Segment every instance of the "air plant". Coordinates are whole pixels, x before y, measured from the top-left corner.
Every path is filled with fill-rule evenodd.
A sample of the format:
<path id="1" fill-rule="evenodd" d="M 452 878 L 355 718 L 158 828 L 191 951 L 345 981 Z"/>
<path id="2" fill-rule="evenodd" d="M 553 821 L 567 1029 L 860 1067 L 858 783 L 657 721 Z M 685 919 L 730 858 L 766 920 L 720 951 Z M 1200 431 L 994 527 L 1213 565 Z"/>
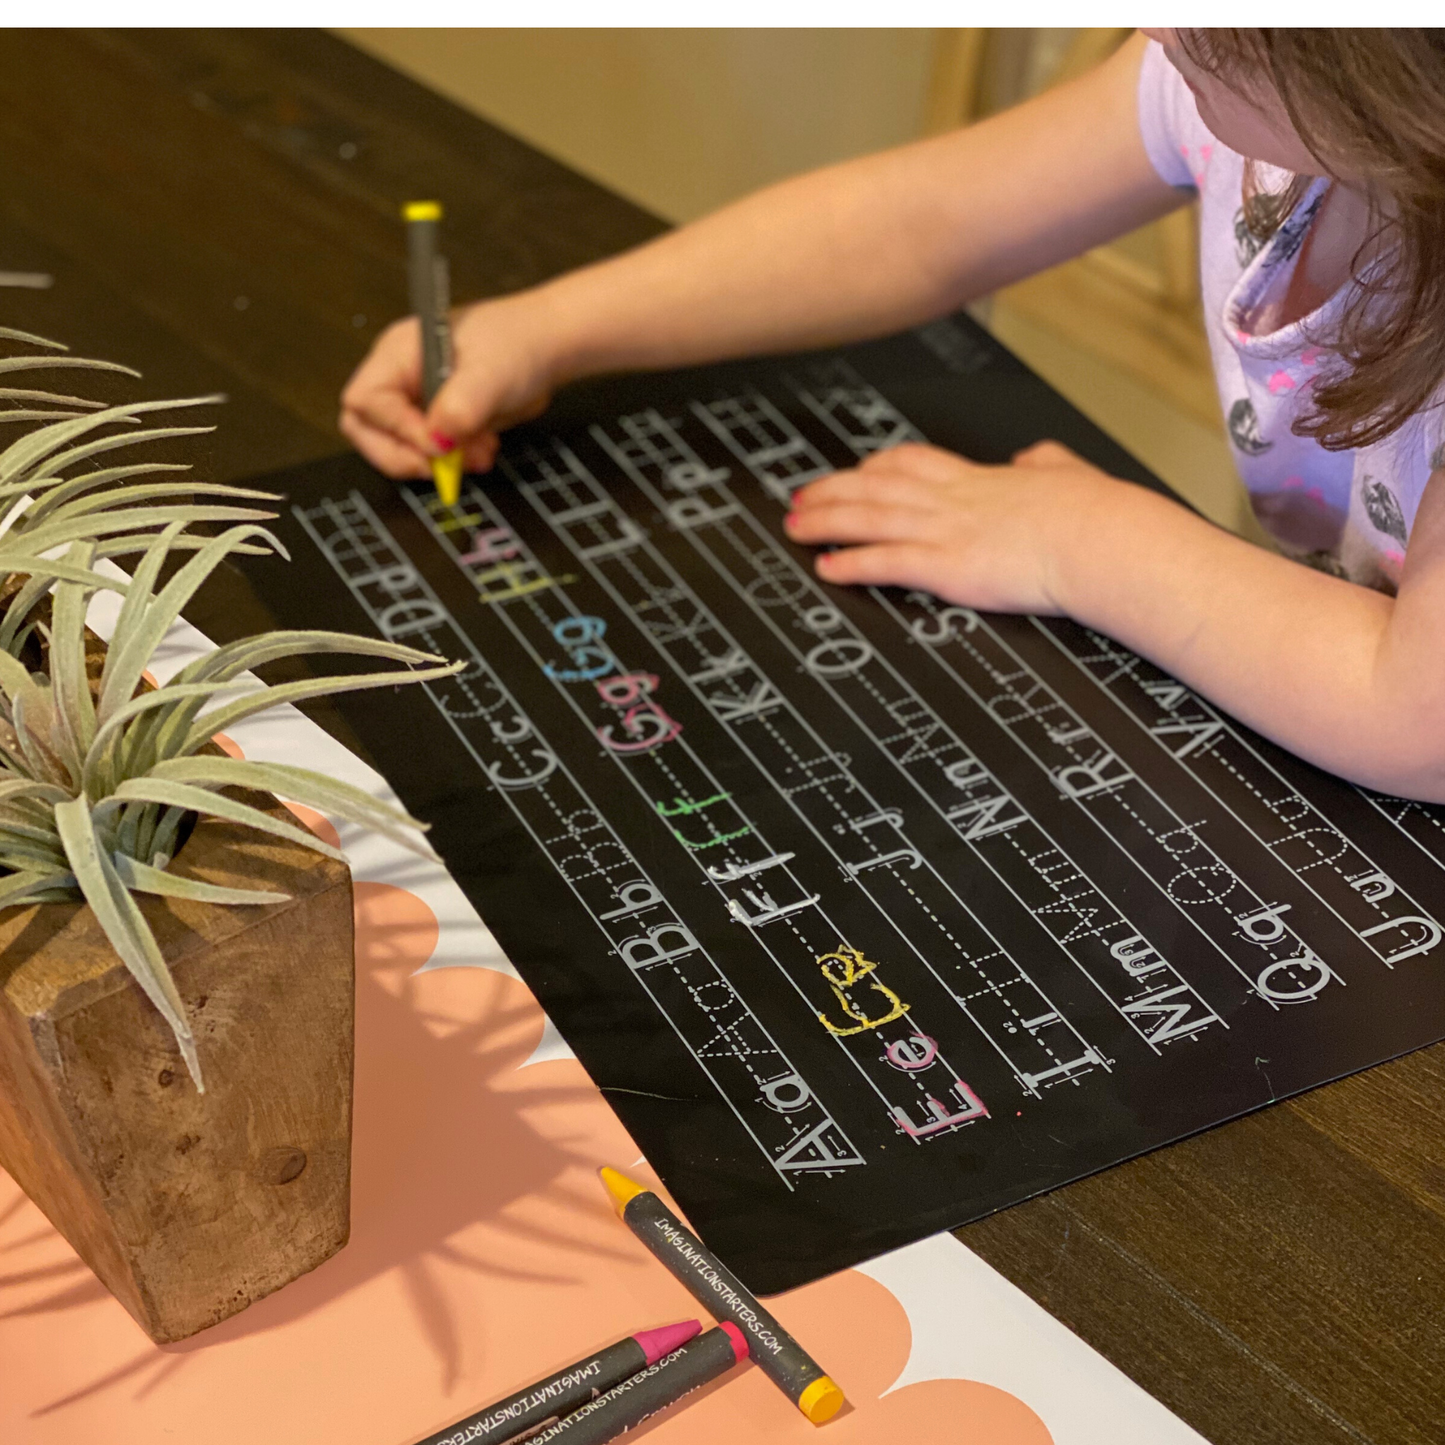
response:
<path id="1" fill-rule="evenodd" d="M 172 865 L 191 825 L 201 816 L 225 819 L 341 859 L 343 854 L 307 829 L 235 796 L 235 789 L 274 793 L 385 834 L 422 853 L 414 834 L 425 825 L 353 787 L 308 769 L 218 756 L 212 736 L 263 709 L 345 691 L 435 680 L 461 667 L 393 642 L 322 631 L 277 631 L 223 645 L 154 688 L 145 683 L 147 665 L 186 602 L 230 553 L 285 549 L 261 523 L 274 515 L 245 508 L 174 503 L 178 491 L 270 500 L 269 494 L 210 485 L 136 484 L 140 472 L 177 469 L 152 463 L 64 477 L 63 469 L 114 446 L 209 428 L 164 428 L 76 441 L 88 431 L 172 403 L 138 403 L 53 418 L 0 453 L 0 541 L 0 579 L 22 580 L 0 623 L 0 908 L 64 900 L 87 902 L 110 944 L 169 1025 L 198 1089 L 204 1088 L 195 1042 L 179 992 L 134 894 L 149 894 L 226 906 L 257 906 L 287 901 L 284 893 L 216 886 L 177 873 Z M 327 652 L 376 657 L 404 664 L 404 670 L 309 679 L 265 688 L 250 670 L 281 659 Z M 103 587 L 125 594 L 98 680 L 87 671 L 85 617 L 90 598 Z M 43 644 L 39 670 L 17 655 L 31 633 Z M 196 521 L 234 523 L 216 536 L 195 536 L 185 530 Z M 140 557 L 128 580 L 107 559 L 130 552 Z M 161 586 L 162 565 L 178 550 L 192 553 Z M 45 395 L 75 411 L 89 402 Z"/>
<path id="2" fill-rule="evenodd" d="M 123 581 L 102 572 L 76 573 L 74 562 L 59 556 L 74 540 L 92 540 L 94 561 L 124 557 L 144 552 L 161 529 L 176 520 L 187 524 L 257 521 L 271 514 L 234 503 L 277 500 L 271 493 L 181 478 L 141 481 L 142 477 L 190 471 L 189 464 L 148 461 L 95 468 L 94 459 L 135 444 L 203 434 L 215 429 L 208 426 L 141 426 L 140 419 L 148 413 L 221 402 L 221 395 L 108 406 L 82 397 L 22 387 L 0 386 L 0 400 L 19 404 L 0 407 L 0 424 L 44 422 L 0 452 L 0 577 L 21 575 L 25 580 L 4 603 L 0 618 L 0 650 L 18 654 L 34 626 L 37 605 L 60 576 L 124 591 Z M 0 328 L 0 338 L 39 349 L 39 353 L 0 357 L 0 378 L 19 372 L 65 368 L 139 375 L 118 363 L 71 356 L 61 344 L 11 328 Z M 205 539 L 186 533 L 173 543 L 178 550 L 194 549 Z M 198 503 L 196 497 L 221 499 Z"/>

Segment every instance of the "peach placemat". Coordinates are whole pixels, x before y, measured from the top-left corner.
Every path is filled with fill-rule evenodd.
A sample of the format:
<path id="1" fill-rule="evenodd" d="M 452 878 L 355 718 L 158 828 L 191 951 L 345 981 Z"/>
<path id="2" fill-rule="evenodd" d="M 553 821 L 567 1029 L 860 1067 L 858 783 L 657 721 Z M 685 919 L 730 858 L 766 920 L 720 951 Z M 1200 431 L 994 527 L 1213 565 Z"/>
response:
<path id="1" fill-rule="evenodd" d="M 170 1439 L 206 1445 L 406 1445 L 559 1366 L 633 1330 L 697 1314 L 692 1300 L 615 1219 L 594 1175 L 603 1162 L 653 1180 L 636 1148 L 444 869 L 348 827 L 341 832 L 357 881 L 357 1056 L 351 1243 L 325 1265 L 228 1321 L 178 1345 L 154 1347 L 6 1175 L 0 1172 L 0 1440 L 35 1445 L 157 1445 Z M 770 1307 L 845 1388 L 851 1406 L 818 1434 L 754 1368 L 746 1366 L 633 1433 L 663 1445 L 822 1440 L 852 1445 L 1199 1445 L 1201 1438 L 947 1234 L 769 1301 Z M 383 780 L 302 715 L 287 707 L 246 724 L 229 743 L 244 755 L 306 764 L 389 797 Z M 162 677 L 209 644 L 181 623 L 156 670 Z M 336 836 L 330 821 L 298 809 L 318 831 Z M 102 598 L 91 624 L 107 631 Z"/>

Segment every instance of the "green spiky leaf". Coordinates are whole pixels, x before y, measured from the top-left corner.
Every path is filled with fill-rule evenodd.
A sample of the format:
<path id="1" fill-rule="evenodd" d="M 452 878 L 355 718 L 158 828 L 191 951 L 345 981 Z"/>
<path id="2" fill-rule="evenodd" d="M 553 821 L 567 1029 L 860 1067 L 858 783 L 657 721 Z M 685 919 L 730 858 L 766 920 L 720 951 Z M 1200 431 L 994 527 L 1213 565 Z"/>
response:
<path id="1" fill-rule="evenodd" d="M 286 893 L 208 883 L 180 871 L 172 854 L 196 818 L 216 818 L 341 860 L 341 851 L 290 819 L 235 792 L 274 793 L 384 834 L 423 854 L 416 820 L 349 785 L 307 769 L 211 755 L 210 736 L 268 707 L 341 691 L 436 680 L 462 668 L 398 643 L 325 632 L 286 631 L 233 643 L 187 665 L 169 683 L 150 690 L 141 680 L 184 606 L 228 555 L 286 554 L 266 523 L 274 514 L 245 505 L 279 500 L 255 489 L 157 475 L 187 470 L 181 462 L 96 462 L 118 449 L 198 435 L 210 427 L 142 425 L 148 413 L 211 403 L 217 397 L 111 405 L 23 386 L 1 386 L 0 421 L 32 425 L 0 452 L 0 581 L 9 580 L 0 612 L 0 908 L 82 897 L 124 964 L 172 1029 L 192 1076 L 201 1088 L 200 1064 L 182 1001 L 136 895 L 228 908 L 284 903 Z M 266 689 L 251 671 L 280 659 L 328 652 L 386 659 L 404 670 L 318 678 Z M 102 588 L 121 593 L 122 600 L 99 680 L 87 677 L 85 610 Z M 0 327 L 0 339 L 46 349 L 51 355 L 0 357 L 0 373 L 62 367 L 130 373 L 128 368 L 60 354 L 58 344 Z M 134 558 L 131 578 L 108 576 L 110 558 Z M 205 523 L 231 524 L 215 536 L 190 530 Z M 162 586 L 168 558 L 178 563 Z"/>
<path id="2" fill-rule="evenodd" d="M 229 906 L 246 905 L 256 906 L 283 903 L 291 900 L 292 895 L 262 890 L 232 888 L 210 884 L 137 861 L 123 854 L 113 854 L 112 860 L 117 876 L 126 887 L 134 891 L 198 902 Z"/>
<path id="3" fill-rule="evenodd" d="M 116 805 L 128 802 L 152 803 L 185 810 L 243 824 L 293 843 L 301 844 L 338 861 L 346 861 L 341 851 L 315 835 L 299 823 L 287 823 L 258 808 L 201 786 L 147 777 L 127 780 L 118 785 L 107 799 L 95 807 L 96 814 L 106 819 Z"/>
<path id="4" fill-rule="evenodd" d="M 55 807 L 55 815 L 64 849 L 78 887 L 117 954 L 168 1023 L 180 1047 L 184 1060 L 199 1092 L 205 1091 L 193 1036 L 179 992 L 147 922 L 96 837 L 96 830 L 85 798 L 77 797 Z"/>

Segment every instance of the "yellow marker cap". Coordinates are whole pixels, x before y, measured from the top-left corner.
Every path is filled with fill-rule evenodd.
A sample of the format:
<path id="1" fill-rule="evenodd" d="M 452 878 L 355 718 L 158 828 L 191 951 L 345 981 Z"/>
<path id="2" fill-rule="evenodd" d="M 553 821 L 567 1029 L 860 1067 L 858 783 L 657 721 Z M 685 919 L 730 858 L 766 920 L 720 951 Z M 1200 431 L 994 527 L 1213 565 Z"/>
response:
<path id="1" fill-rule="evenodd" d="M 810 1383 L 798 1398 L 798 1405 L 803 1414 L 815 1425 L 823 1424 L 834 1416 L 846 1402 L 843 1392 L 831 1378 L 825 1375 Z"/>
<path id="2" fill-rule="evenodd" d="M 442 456 L 431 459 L 431 468 L 434 484 L 443 504 L 449 507 L 454 506 L 459 502 L 463 469 L 463 453 L 459 448 Z"/>
<path id="3" fill-rule="evenodd" d="M 642 1193 L 649 1192 L 645 1186 L 637 1183 L 609 1166 L 603 1166 L 598 1170 L 601 1181 L 612 1199 L 616 1214 L 621 1218 L 628 1203 Z"/>
<path id="4" fill-rule="evenodd" d="M 441 204 L 435 201 L 413 201 L 405 204 L 403 208 L 404 219 L 408 221 L 438 221 L 442 219 L 443 212 Z"/>

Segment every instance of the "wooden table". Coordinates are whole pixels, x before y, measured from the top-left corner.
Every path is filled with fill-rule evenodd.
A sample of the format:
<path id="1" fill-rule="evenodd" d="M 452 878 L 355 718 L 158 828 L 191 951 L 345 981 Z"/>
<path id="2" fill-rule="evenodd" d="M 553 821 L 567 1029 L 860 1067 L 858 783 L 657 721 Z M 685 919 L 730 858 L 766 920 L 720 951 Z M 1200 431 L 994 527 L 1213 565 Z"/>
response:
<path id="1" fill-rule="evenodd" d="M 64 339 L 78 352 L 126 361 L 144 370 L 147 394 L 180 395 L 222 389 L 232 400 L 208 456 L 212 475 L 233 480 L 337 451 L 336 394 L 370 338 L 407 307 L 398 204 L 419 194 L 445 197 L 455 293 L 462 298 L 512 290 L 657 234 L 659 221 L 333 38 L 310 32 L 85 32 L 0 30 L 4 180 L 0 188 L 0 269 L 53 272 L 51 292 L 3 292 L 4 322 Z M 1445 1437 L 1445 1051 L 1436 1047 L 1160 1151 L 960 1231 L 965 1242 L 1217 1445 L 1438 1445 Z M 222 587 L 189 612 L 213 636 L 265 626 L 263 603 Z"/>

